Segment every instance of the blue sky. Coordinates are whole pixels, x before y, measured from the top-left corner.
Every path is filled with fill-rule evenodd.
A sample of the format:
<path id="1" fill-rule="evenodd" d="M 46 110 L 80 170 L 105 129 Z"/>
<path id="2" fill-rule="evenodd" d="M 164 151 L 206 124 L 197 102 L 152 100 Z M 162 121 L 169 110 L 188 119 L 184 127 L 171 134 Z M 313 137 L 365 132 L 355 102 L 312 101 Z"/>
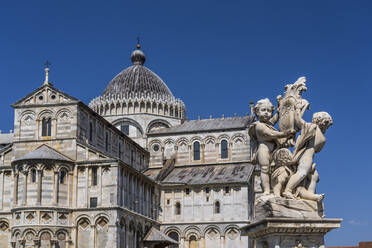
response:
<path id="1" fill-rule="evenodd" d="M 267 97 L 274 101 L 276 96 L 283 93 L 284 84 L 292 83 L 300 76 L 307 76 L 308 91 L 303 96 L 311 103 L 311 108 L 304 116 L 309 122 L 313 112 L 327 111 L 334 117 L 334 124 L 327 133 L 328 142 L 323 151 L 315 157 L 320 175 L 319 192 L 326 193 L 325 204 L 327 217 L 343 218 L 342 228 L 331 232 L 326 237 L 327 245 L 353 245 L 360 241 L 372 240 L 372 172 L 370 152 L 372 112 L 371 108 L 372 56 L 372 1 L 144 1 L 2 1 L 0 5 L 0 108 L 1 118 L 0 129 L 6 132 L 13 128 L 13 111 L 10 105 L 41 85 L 44 79 L 43 63 L 48 59 L 52 62 L 50 78 L 56 87 L 88 104 L 91 99 L 101 94 L 110 80 L 123 69 L 130 65 L 130 53 L 135 47 L 137 35 L 141 37 L 142 47 L 147 57 L 146 65 L 163 79 L 176 97 L 185 101 L 189 119 L 223 116 L 244 115 L 249 111 L 249 102 Z"/>

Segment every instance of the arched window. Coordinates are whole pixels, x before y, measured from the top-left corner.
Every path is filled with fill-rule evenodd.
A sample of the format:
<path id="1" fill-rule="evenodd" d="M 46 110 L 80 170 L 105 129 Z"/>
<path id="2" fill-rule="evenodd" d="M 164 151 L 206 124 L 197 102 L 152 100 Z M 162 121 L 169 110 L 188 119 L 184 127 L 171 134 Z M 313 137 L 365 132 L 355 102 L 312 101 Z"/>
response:
<path id="1" fill-rule="evenodd" d="M 36 181 L 36 169 L 32 169 L 31 172 L 31 183 L 35 183 Z"/>
<path id="2" fill-rule="evenodd" d="M 197 141 L 193 143 L 193 156 L 194 160 L 200 160 L 200 143 Z"/>
<path id="3" fill-rule="evenodd" d="M 129 136 L 129 125 L 127 124 L 122 124 L 120 127 L 121 132 L 122 132 L 128 136 Z"/>
<path id="4" fill-rule="evenodd" d="M 95 186 L 98 184 L 98 178 L 97 167 L 92 167 L 92 185 Z"/>
<path id="5" fill-rule="evenodd" d="M 105 150 L 108 151 L 109 147 L 109 134 L 110 133 L 106 132 L 105 139 Z"/>
<path id="6" fill-rule="evenodd" d="M 67 175 L 66 171 L 65 170 L 61 170 L 59 173 L 59 183 L 61 184 L 65 184 L 66 175 Z"/>
<path id="7" fill-rule="evenodd" d="M 92 141 L 93 139 L 93 124 L 91 121 L 89 124 L 89 141 Z"/>
<path id="8" fill-rule="evenodd" d="M 181 205 L 178 201 L 175 205 L 175 215 L 180 215 L 181 213 Z"/>
<path id="9" fill-rule="evenodd" d="M 214 212 L 215 214 L 219 214 L 220 212 L 220 202 L 218 201 L 216 201 L 214 205 Z"/>
<path id="10" fill-rule="evenodd" d="M 222 140 L 221 143 L 221 157 L 222 159 L 227 158 L 228 158 L 228 144 L 226 140 Z"/>
<path id="11" fill-rule="evenodd" d="M 51 136 L 51 118 L 45 118 L 45 116 L 42 120 L 42 135 L 43 137 L 47 136 Z"/>
<path id="12" fill-rule="evenodd" d="M 169 237 L 178 242 L 179 241 L 179 237 L 178 233 L 173 231 L 172 233 L 171 231 L 168 235 Z M 175 244 L 176 245 L 171 245 L 167 247 L 171 248 L 178 248 L 179 246 Z"/>

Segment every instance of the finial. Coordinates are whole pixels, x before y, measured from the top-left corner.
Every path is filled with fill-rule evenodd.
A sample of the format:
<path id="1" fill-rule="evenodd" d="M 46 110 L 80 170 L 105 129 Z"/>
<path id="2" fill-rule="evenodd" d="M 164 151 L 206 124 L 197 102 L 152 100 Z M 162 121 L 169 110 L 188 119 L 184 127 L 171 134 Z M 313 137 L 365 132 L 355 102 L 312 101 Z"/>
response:
<path id="1" fill-rule="evenodd" d="M 141 48 L 140 42 L 140 38 L 141 37 L 137 36 L 137 45 L 136 46 L 138 50 Z"/>
<path id="2" fill-rule="evenodd" d="M 45 70 L 44 68 L 45 72 L 45 80 L 43 84 L 44 85 L 48 85 L 50 84 L 49 79 L 49 70 L 50 72 L 49 66 L 52 64 L 47 60 L 44 65 L 45 65 Z"/>
<path id="3" fill-rule="evenodd" d="M 137 49 L 132 52 L 131 56 L 131 60 L 134 66 L 135 65 L 142 65 L 144 64 L 146 59 L 145 54 L 140 50 L 141 46 L 140 43 L 140 39 L 141 38 L 137 37 L 137 46 L 136 44 Z"/>

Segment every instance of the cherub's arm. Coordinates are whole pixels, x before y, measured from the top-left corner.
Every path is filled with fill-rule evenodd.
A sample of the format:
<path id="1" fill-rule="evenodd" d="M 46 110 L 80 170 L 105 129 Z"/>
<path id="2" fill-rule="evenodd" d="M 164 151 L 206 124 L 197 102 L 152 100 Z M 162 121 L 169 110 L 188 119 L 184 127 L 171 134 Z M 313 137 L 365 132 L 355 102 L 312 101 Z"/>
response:
<path id="1" fill-rule="evenodd" d="M 270 121 L 270 125 L 271 123 L 274 127 L 277 122 L 279 118 L 279 116 L 278 112 L 276 113 L 275 114 L 269 121 Z"/>
<path id="2" fill-rule="evenodd" d="M 292 131 L 286 132 L 281 132 L 274 130 L 271 129 L 264 124 L 260 123 L 256 125 L 256 130 L 257 136 L 261 137 L 265 139 L 273 139 L 287 137 L 291 135 L 292 133 Z"/>

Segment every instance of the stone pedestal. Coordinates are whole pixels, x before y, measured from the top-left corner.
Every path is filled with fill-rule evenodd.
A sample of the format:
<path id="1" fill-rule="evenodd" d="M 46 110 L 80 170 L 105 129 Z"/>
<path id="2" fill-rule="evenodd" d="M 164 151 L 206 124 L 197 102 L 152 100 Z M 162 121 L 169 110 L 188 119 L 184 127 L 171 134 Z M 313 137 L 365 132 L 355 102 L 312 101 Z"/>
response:
<path id="1" fill-rule="evenodd" d="M 325 248 L 324 239 L 325 234 L 333 229 L 340 227 L 341 219 L 313 219 L 315 220 L 307 219 L 283 218 L 265 218 L 242 228 L 242 235 L 248 235 L 253 242 L 255 248 Z"/>
<path id="2" fill-rule="evenodd" d="M 324 238 L 325 234 L 333 229 L 340 227 L 341 219 L 330 219 L 324 218 L 324 213 L 323 204 L 314 201 L 293 199 L 287 199 L 280 197 L 276 197 L 273 195 L 262 195 L 256 199 L 255 210 L 255 219 L 253 223 L 240 229 L 243 235 L 247 235 L 253 243 L 253 248 L 324 248 Z"/>

